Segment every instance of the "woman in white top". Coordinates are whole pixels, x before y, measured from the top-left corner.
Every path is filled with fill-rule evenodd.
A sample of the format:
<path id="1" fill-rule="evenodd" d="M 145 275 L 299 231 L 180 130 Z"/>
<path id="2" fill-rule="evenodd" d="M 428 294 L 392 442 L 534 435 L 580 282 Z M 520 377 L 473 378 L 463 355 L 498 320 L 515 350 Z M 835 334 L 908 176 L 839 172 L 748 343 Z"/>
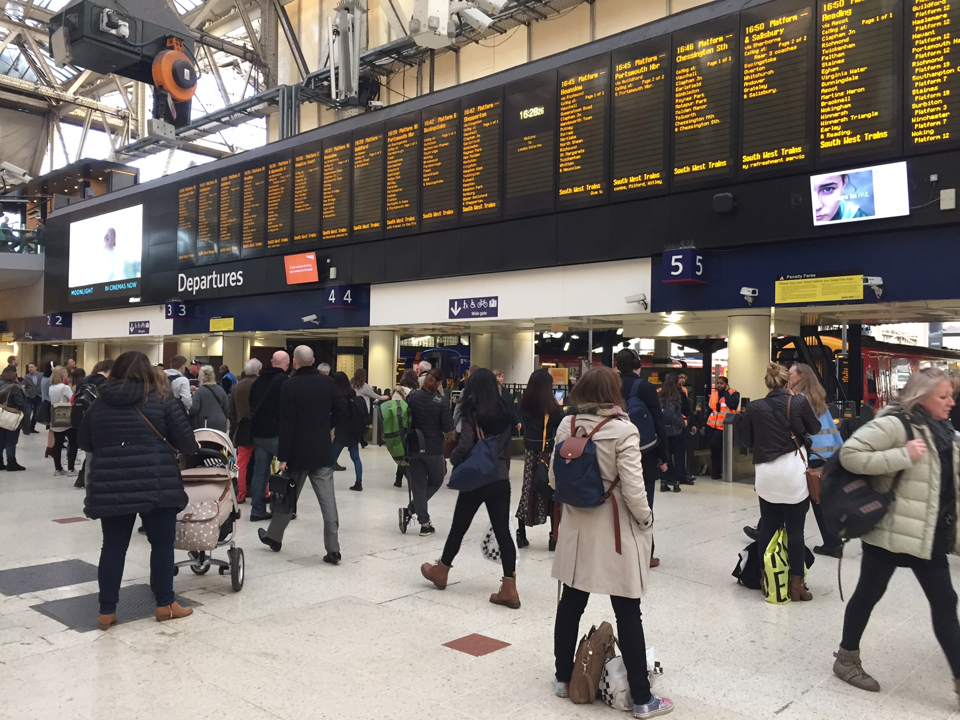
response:
<path id="1" fill-rule="evenodd" d="M 820 431 L 820 421 L 803 395 L 791 396 L 785 388 L 790 377 L 787 368 L 776 363 L 769 363 L 764 383 L 770 391 L 765 398 L 750 403 L 742 417 L 742 443 L 752 449 L 756 475 L 755 488 L 759 498 L 761 517 L 758 540 L 758 551 L 763 554 L 779 527 L 786 527 L 790 567 L 790 594 L 792 602 L 813 600 L 804 583 L 805 569 L 804 521 L 809 508 L 809 496 L 805 473 L 808 436 Z"/>
<path id="2" fill-rule="evenodd" d="M 54 428 L 54 446 L 52 452 L 55 468 L 54 476 L 76 475 L 75 468 L 76 458 L 78 453 L 77 438 L 77 431 L 74 427 Z M 52 370 L 49 393 L 52 416 L 58 404 L 71 402 L 73 397 L 73 391 L 69 384 L 69 372 L 66 367 L 58 366 Z M 62 454 L 65 442 L 67 446 L 67 457 L 68 469 L 64 470 L 62 464 Z"/>

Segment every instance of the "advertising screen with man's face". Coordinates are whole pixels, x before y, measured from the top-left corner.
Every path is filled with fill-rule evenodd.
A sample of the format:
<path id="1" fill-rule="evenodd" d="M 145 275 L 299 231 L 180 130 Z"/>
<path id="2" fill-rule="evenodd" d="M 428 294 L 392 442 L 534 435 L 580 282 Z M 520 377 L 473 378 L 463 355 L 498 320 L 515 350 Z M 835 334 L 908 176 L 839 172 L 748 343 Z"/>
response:
<path id="1" fill-rule="evenodd" d="M 841 171 L 814 176 L 811 179 L 812 203 L 814 226 L 909 215 L 909 197 L 905 162 Z"/>
<path id="2" fill-rule="evenodd" d="M 73 292 L 87 287 L 98 292 L 84 293 L 88 295 L 127 289 L 130 284 L 134 290 L 140 283 L 129 283 L 141 277 L 143 221 L 143 205 L 138 205 L 70 223 L 69 270 L 68 286 Z"/>

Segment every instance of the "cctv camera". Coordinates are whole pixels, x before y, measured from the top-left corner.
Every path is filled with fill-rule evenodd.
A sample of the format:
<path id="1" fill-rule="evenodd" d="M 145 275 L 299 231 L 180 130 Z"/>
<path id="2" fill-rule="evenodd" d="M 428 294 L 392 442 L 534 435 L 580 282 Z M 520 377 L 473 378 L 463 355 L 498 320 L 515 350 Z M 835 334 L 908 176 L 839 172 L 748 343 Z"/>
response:
<path id="1" fill-rule="evenodd" d="M 310 314 L 312 315 L 305 316 L 301 318 L 302 322 L 306 322 L 304 323 L 310 322 L 317 323 L 318 319 L 316 314 Z"/>
<path id="2" fill-rule="evenodd" d="M 752 306 L 755 298 L 760 294 L 758 288 L 742 287 L 740 293 L 744 298 L 748 304 Z"/>
<path id="3" fill-rule="evenodd" d="M 466 8 L 459 11 L 459 13 L 464 20 L 475 29 L 479 31 L 484 31 L 490 27 L 494 20 L 476 8 Z"/>
<path id="4" fill-rule="evenodd" d="M 644 310 L 648 309 L 648 304 L 646 295 L 642 293 L 624 297 L 625 303 L 635 304 L 639 304 Z"/>
<path id="5" fill-rule="evenodd" d="M 508 0 L 474 0 L 481 10 L 487 13 L 496 14 L 500 12 L 506 4 Z"/>
<path id="6" fill-rule="evenodd" d="M 864 286 L 869 287 L 873 289 L 877 298 L 880 299 L 883 293 L 883 281 L 882 277 L 864 276 L 862 281 Z"/>

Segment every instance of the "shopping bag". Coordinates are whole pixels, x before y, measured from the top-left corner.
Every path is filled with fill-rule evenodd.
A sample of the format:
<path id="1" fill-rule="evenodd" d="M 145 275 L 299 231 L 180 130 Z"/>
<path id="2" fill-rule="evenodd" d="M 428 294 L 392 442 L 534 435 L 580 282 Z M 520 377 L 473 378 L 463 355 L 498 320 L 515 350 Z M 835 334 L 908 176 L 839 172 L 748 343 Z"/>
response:
<path id="1" fill-rule="evenodd" d="M 781 605 L 790 603 L 789 585 L 790 571 L 786 530 L 780 527 L 776 532 L 764 552 L 763 559 L 762 588 L 765 600 L 770 603 Z"/>

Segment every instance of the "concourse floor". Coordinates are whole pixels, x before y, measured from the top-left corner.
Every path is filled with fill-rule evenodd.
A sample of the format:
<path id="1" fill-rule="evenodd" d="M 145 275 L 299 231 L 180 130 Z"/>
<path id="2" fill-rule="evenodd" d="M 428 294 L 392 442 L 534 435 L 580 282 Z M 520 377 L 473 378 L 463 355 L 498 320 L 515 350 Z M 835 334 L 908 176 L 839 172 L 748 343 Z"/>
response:
<path id="1" fill-rule="evenodd" d="M 237 541 L 246 553 L 246 586 L 237 594 L 215 570 L 202 577 L 183 569 L 174 584 L 178 593 L 199 605 L 191 618 L 160 624 L 152 618 L 122 623 L 108 631 L 78 632 L 31 608 L 43 602 L 96 593 L 96 580 L 19 595 L 0 595 L 0 719 L 170 719 L 291 720 L 323 718 L 408 718 L 417 720 L 611 718 L 614 712 L 601 703 L 577 707 L 552 695 L 552 627 L 557 596 L 545 526 L 528 530 L 531 546 L 519 552 L 518 586 L 523 608 L 515 611 L 488 603 L 488 595 L 498 589 L 500 567 L 482 558 L 479 544 L 489 525 L 482 510 L 469 533 L 445 591 L 438 591 L 420 577 L 419 564 L 439 557 L 457 493 L 442 488 L 430 506 L 438 534 L 420 539 L 416 523 L 402 536 L 397 528 L 397 508 L 406 502 L 407 491 L 393 488 L 394 466 L 384 448 L 364 449 L 364 492 L 350 492 L 354 471 L 336 472 L 343 561 L 339 566 L 324 565 L 320 509 L 308 488 L 278 555 L 258 542 L 255 525 L 241 520 Z M 730 574 L 746 541 L 740 527 L 758 519 L 753 488 L 702 479 L 678 494 L 656 495 L 656 546 L 662 565 L 652 571 L 652 588 L 642 603 L 646 636 L 664 669 L 654 688 L 676 702 L 673 718 L 704 720 L 747 718 L 834 720 L 841 718 L 898 719 L 960 717 L 949 669 L 933 634 L 926 601 L 911 572 L 901 569 L 875 612 L 862 644 L 866 667 L 883 685 L 878 695 L 857 690 L 832 677 L 832 655 L 839 641 L 843 609 L 837 588 L 837 560 L 819 557 L 808 578 L 815 601 L 781 607 L 765 604 L 759 592 L 739 587 Z M 21 437 L 19 459 L 28 472 L 0 474 L 0 571 L 68 559 L 97 564 L 101 532 L 96 521 L 54 522 L 82 516 L 82 492 L 73 488 L 74 478 L 54 477 L 51 459 L 44 460 L 45 434 Z M 148 583 L 148 543 L 134 533 L 123 583 L 128 586 Z M 444 645 L 476 633 L 499 642 L 496 650 L 478 657 Z M 859 569 L 860 547 L 851 545 L 842 568 L 845 592 L 853 592 Z M 582 627 L 614 618 L 608 600 L 598 597 L 588 606 Z M 810 547 L 820 540 L 811 514 L 806 533 Z M 521 464 L 516 458 L 512 468 L 515 508 Z"/>

